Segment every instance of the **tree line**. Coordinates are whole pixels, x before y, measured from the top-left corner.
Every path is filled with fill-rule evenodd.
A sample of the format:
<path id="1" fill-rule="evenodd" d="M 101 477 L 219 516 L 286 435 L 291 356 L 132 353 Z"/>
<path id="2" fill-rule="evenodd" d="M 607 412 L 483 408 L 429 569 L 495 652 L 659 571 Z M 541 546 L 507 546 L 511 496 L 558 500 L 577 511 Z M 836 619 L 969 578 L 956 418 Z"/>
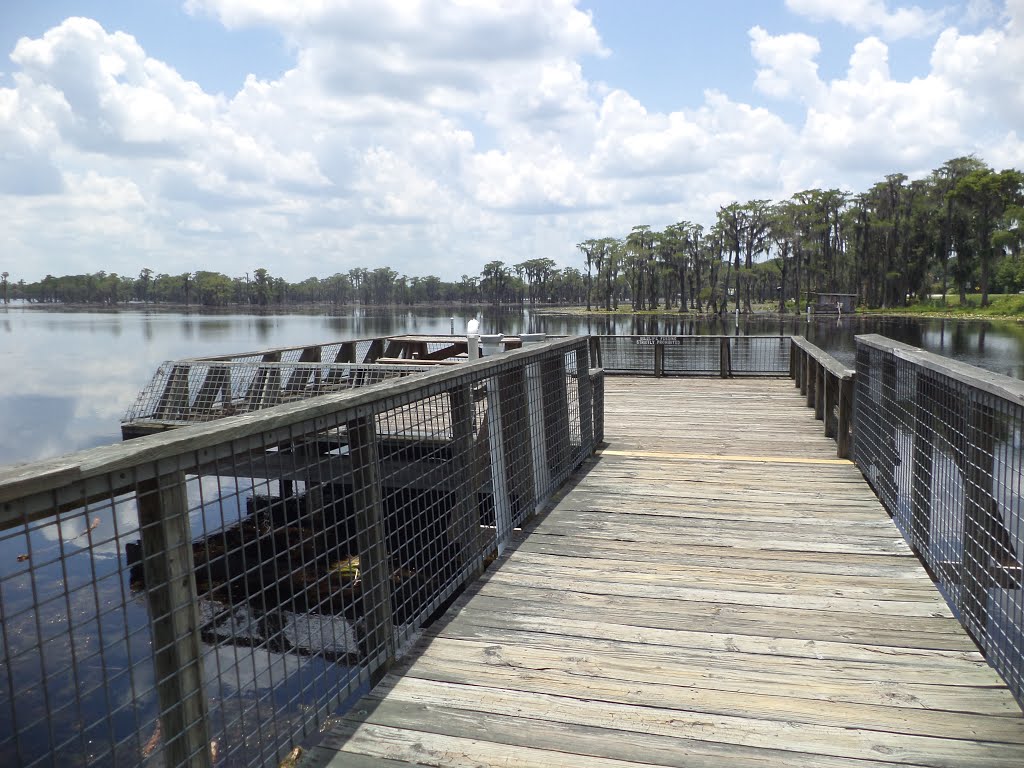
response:
<path id="1" fill-rule="evenodd" d="M 890 174 L 862 193 L 817 189 L 804 190 L 783 201 L 754 200 L 722 206 L 710 226 L 683 220 L 656 232 L 646 225 L 634 226 L 627 236 L 589 239 L 577 245 L 585 261 L 588 290 L 587 305 L 612 310 L 627 300 L 635 311 L 677 307 L 683 310 L 722 312 L 730 306 L 749 312 L 758 303 L 777 303 L 780 312 L 793 299 L 796 311 L 816 293 L 855 293 L 861 303 L 872 308 L 901 306 L 937 294 L 944 298 L 953 286 L 964 303 L 968 293 L 981 292 L 981 306 L 989 304 L 989 293 L 1024 290 L 1024 260 L 1020 257 L 1024 235 L 1024 174 L 1014 168 L 996 172 L 977 157 L 969 156 L 949 160 L 925 178 L 911 181 L 902 173 Z"/>
<path id="2" fill-rule="evenodd" d="M 31 302 L 118 305 L 130 302 L 219 307 L 234 305 L 277 306 L 360 303 L 370 305 L 559 303 L 613 311 L 627 302 L 633 310 L 673 309 L 719 313 L 730 307 L 752 312 L 755 304 L 776 304 L 781 312 L 793 301 L 798 313 L 814 293 L 853 293 L 867 307 L 894 307 L 935 294 L 944 298 L 953 287 L 965 303 L 968 293 L 980 292 L 983 307 L 992 293 L 1024 291 L 1024 174 L 1015 169 L 996 171 L 973 155 L 951 159 L 922 179 L 910 180 L 902 173 L 889 174 L 861 194 L 833 189 L 806 189 L 783 201 L 754 200 L 722 206 L 709 225 L 682 220 L 659 231 L 638 224 L 624 237 L 591 238 L 577 244 L 586 272 L 573 267 L 559 268 L 551 258 L 535 258 L 509 265 L 499 260 L 487 263 L 479 275 L 462 275 L 458 281 L 403 275 L 388 267 L 361 269 L 291 283 L 262 267 L 238 277 L 211 271 L 159 274 L 146 267 L 136 277 L 101 272 L 11 283 L 3 271 L 2 296 Z"/>
<path id="3" fill-rule="evenodd" d="M 176 274 L 158 274 L 146 267 L 135 277 L 102 271 L 91 274 L 57 276 L 49 275 L 36 282 L 19 281 L 8 286 L 6 271 L 3 280 L 3 296 L 38 303 L 117 305 L 132 303 L 219 307 L 238 305 L 260 306 L 339 305 L 358 303 L 369 305 L 460 304 L 513 304 L 538 303 L 583 304 L 587 293 L 587 284 L 581 271 L 573 266 L 559 269 L 553 259 L 535 258 L 511 266 L 499 261 L 488 262 L 479 276 L 462 275 L 459 281 L 445 281 L 434 275 L 423 277 L 403 275 L 388 267 L 372 269 L 356 268 L 324 278 L 310 277 L 300 282 L 289 282 L 261 267 L 242 276 L 231 276 L 211 271 Z"/>

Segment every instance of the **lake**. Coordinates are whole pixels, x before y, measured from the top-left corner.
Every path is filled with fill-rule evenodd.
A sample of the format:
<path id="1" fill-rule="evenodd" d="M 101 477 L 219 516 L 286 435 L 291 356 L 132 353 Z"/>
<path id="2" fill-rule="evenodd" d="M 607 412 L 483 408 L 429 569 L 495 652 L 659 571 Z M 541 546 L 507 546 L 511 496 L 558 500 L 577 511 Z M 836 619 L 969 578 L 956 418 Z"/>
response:
<path id="1" fill-rule="evenodd" d="M 132 501 L 35 524 L 26 534 L 15 528 L 0 533 L 0 613 L 3 617 L 2 654 L 9 658 L 9 679 L 0 674 L 0 765 L 25 763 L 25 757 L 42 756 L 63 740 L 83 746 L 66 760 L 67 765 L 112 764 L 111 756 L 89 750 L 102 749 L 111 733 L 118 741 L 116 759 L 133 765 L 158 738 L 149 610 L 140 587 L 132 582 L 127 552 L 139 537 L 139 520 Z M 346 314 L 234 315 L 151 312 L 60 312 L 17 307 L 0 310 L 0 349 L 4 365 L 0 397 L 0 465 L 39 459 L 120 440 L 120 419 L 161 362 L 172 359 L 408 333 L 445 334 L 451 329 L 450 311 L 354 311 Z M 280 728 L 295 727 L 312 700 L 305 685 L 313 678 L 336 690 L 350 677 L 353 669 L 332 657 L 333 647 L 313 647 L 312 637 L 346 638 L 341 647 L 352 648 L 355 629 L 343 617 L 322 613 L 297 614 L 281 610 L 281 633 L 304 652 L 283 652 L 261 635 L 240 630 L 263 625 L 243 602 L 224 615 L 222 606 L 204 594 L 199 607 L 206 632 L 202 646 L 207 689 L 220 692 L 210 707 L 213 726 L 227 734 L 220 747 L 232 752 L 223 765 L 247 764 L 257 747 L 238 732 L 254 702 L 270 702 Z M 966 322 L 852 317 L 819 319 L 760 317 L 739 320 L 618 316 L 593 318 L 516 310 L 483 313 L 483 331 L 510 333 L 679 335 L 686 334 L 801 334 L 851 364 L 856 333 L 882 334 L 1009 375 L 1024 379 L 1024 328 L 1016 323 Z M 189 487 L 193 542 L 208 531 L 239 523 L 255 493 L 280 492 L 241 478 L 204 478 Z M 202 502 L 203 482 L 210 481 L 213 499 L 232 483 L 226 504 Z M 17 752 L 11 740 L 15 718 L 37 726 L 21 730 Z M 40 684 L 40 663 L 59 672 Z M 95 721 L 83 734 L 79 707 Z M 465 329 L 465 313 L 455 320 L 456 331 Z M 52 715 L 51 701 L 67 703 Z M 42 636 L 46 649 L 36 652 Z"/>
<path id="2" fill-rule="evenodd" d="M 0 389 L 0 466 L 46 458 L 120 440 L 120 419 L 161 362 L 184 357 L 242 352 L 272 347 L 302 345 L 402 333 L 449 333 L 452 321 L 450 309 L 356 310 L 343 314 L 211 314 L 145 311 L 48 311 L 23 307 L 0 308 L 0 350 L 4 366 Z M 736 319 L 637 316 L 585 317 L 515 309 L 483 312 L 482 327 L 485 332 L 571 334 L 800 334 L 852 365 L 855 333 L 878 333 L 1011 376 L 1024 379 L 1024 325 L 1014 322 L 969 321 L 851 316 L 816 319 L 764 316 Z M 457 331 L 465 330 L 466 311 L 459 311 L 454 323 Z"/>

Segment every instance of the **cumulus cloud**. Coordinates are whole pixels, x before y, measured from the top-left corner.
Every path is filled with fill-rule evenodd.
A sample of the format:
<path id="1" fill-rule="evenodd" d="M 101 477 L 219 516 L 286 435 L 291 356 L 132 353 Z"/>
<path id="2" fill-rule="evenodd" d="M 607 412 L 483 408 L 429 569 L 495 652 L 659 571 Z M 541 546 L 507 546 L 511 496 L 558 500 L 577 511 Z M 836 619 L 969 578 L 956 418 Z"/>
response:
<path id="1" fill-rule="evenodd" d="M 8 214 L 2 244 L 31 279 L 49 272 L 105 270 L 133 274 L 144 264 L 170 273 L 209 268 L 238 276 L 260 265 L 290 279 L 387 264 L 407 274 L 472 275 L 494 258 L 512 263 L 539 254 L 578 265 L 574 243 L 586 237 L 626 232 L 636 222 L 659 227 L 682 218 L 710 222 L 718 206 L 734 199 L 781 197 L 811 186 L 861 188 L 889 171 L 924 172 L 953 156 L 975 152 L 1000 166 L 1023 165 L 1024 85 L 1013 75 L 1024 70 L 1024 0 L 1010 0 L 992 26 L 969 33 L 951 27 L 938 34 L 929 63 L 912 79 L 895 78 L 888 62 L 893 41 L 936 20 L 914 8 L 892 8 L 877 0 L 853 0 L 842 7 L 859 10 L 858 21 L 832 3 L 788 0 L 795 11 L 865 29 L 841 75 L 824 80 L 818 66 L 827 38 L 754 27 L 748 31 L 753 88 L 769 107 L 721 90 L 708 90 L 696 101 L 657 111 L 627 90 L 592 81 L 587 63 L 607 53 L 591 16 L 569 0 L 424 0 L 417 2 L 190 0 L 188 10 L 215 18 L 230 29 L 261 25 L 278 31 L 291 45 L 293 64 L 270 78 L 248 77 L 235 94 L 212 94 L 149 54 L 133 36 L 75 17 L 13 47 L 10 87 L 0 89 L 0 198 Z"/>
<path id="2" fill-rule="evenodd" d="M 821 85 L 815 60 L 821 50 L 820 42 L 812 36 L 797 33 L 772 36 L 761 27 L 755 26 L 748 33 L 751 39 L 751 51 L 760 68 L 756 74 L 755 88 L 770 96 L 782 98 L 794 96 L 808 100 L 816 98 Z"/>
<path id="3" fill-rule="evenodd" d="M 934 33 L 940 28 L 946 15 L 945 11 L 927 11 L 917 6 L 904 7 L 899 5 L 891 11 L 884 0 L 844 0 L 840 3 L 833 0 L 785 0 L 788 10 L 816 21 L 834 21 L 862 32 L 876 32 L 889 39 L 924 36 Z"/>

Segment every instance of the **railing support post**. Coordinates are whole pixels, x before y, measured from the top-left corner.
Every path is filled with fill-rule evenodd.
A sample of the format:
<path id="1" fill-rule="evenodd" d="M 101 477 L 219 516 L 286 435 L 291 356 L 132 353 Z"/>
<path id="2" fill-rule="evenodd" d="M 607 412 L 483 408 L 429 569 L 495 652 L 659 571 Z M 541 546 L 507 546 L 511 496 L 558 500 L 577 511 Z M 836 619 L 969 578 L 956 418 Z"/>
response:
<path id="1" fill-rule="evenodd" d="M 920 368 L 916 374 L 914 431 L 912 455 L 911 522 L 911 543 L 915 550 L 927 556 L 930 546 L 933 460 L 934 428 L 934 414 L 932 410 L 933 394 L 929 380 Z"/>
<path id="2" fill-rule="evenodd" d="M 824 365 L 819 362 L 815 364 L 814 410 L 815 418 L 819 420 L 825 420 L 825 407 L 827 396 L 827 379 Z"/>
<path id="3" fill-rule="evenodd" d="M 961 608 L 967 621 L 965 625 L 974 638 L 984 647 L 988 612 L 988 589 L 992 582 L 992 573 L 1001 555 L 999 538 L 1007 538 L 992 491 L 994 479 L 995 417 L 991 407 L 973 399 L 964 405 L 968 410 L 966 437 L 966 472 L 964 477 L 965 513 L 963 539 Z"/>
<path id="4" fill-rule="evenodd" d="M 156 685 L 158 693 L 165 765 L 205 768 L 211 765 L 207 704 L 202 661 L 200 627 L 194 563 L 184 473 L 173 472 L 139 484 L 137 501 L 143 556 L 143 569 L 151 621 Z"/>
<path id="5" fill-rule="evenodd" d="M 600 368 L 591 369 L 590 374 L 592 385 L 594 442 L 595 448 L 599 445 L 604 443 L 604 371 Z"/>
<path id="6" fill-rule="evenodd" d="M 843 377 L 839 382 L 838 408 L 836 441 L 838 458 L 849 458 L 851 454 L 851 431 L 853 419 L 854 385 L 854 379 L 850 377 Z"/>
<path id="7" fill-rule="evenodd" d="M 568 402 L 565 361 L 563 352 L 559 352 L 541 361 L 543 395 L 545 404 L 544 413 L 545 448 L 548 462 L 554 482 L 561 483 L 569 474 L 569 448 L 570 436 L 568 414 Z"/>
<path id="8" fill-rule="evenodd" d="M 385 673 L 395 659 L 395 646 L 390 589 L 391 569 L 380 488 L 378 451 L 375 418 L 371 416 L 362 416 L 347 423 L 347 428 L 352 469 L 353 502 L 356 510 L 363 610 L 365 624 L 364 641 L 371 679 L 377 679 Z"/>
<path id="9" fill-rule="evenodd" d="M 806 396 L 807 392 L 809 375 L 811 360 L 811 356 L 803 350 L 801 350 L 798 378 L 799 378 L 799 387 L 800 395 Z"/>
<path id="10" fill-rule="evenodd" d="M 654 343 L 654 377 L 663 377 L 664 373 L 664 346 L 659 342 Z"/>
<path id="11" fill-rule="evenodd" d="M 731 366 L 731 355 L 730 338 L 723 335 L 720 339 L 720 354 L 719 358 L 720 370 L 720 378 L 730 378 L 732 373 Z"/>
<path id="12" fill-rule="evenodd" d="M 546 449 L 546 440 L 545 425 L 546 421 L 543 392 L 543 377 L 540 363 L 527 363 L 526 368 L 527 398 L 531 438 L 532 466 L 534 478 L 535 495 L 538 502 L 546 496 L 551 482 L 550 469 Z"/>
<path id="13" fill-rule="evenodd" d="M 452 417 L 452 452 L 453 476 L 457 478 L 458 486 L 454 493 L 455 498 L 449 517 L 449 540 L 458 544 L 461 557 L 461 566 L 466 569 L 465 580 L 469 580 L 482 571 L 483 561 L 480 544 L 480 517 L 478 509 L 478 494 L 480 482 L 474 454 L 474 433 L 472 395 L 470 387 L 465 384 L 459 384 L 448 393 Z"/>
<path id="14" fill-rule="evenodd" d="M 805 359 L 806 363 L 805 374 L 805 383 L 806 405 L 812 408 L 815 404 L 817 377 L 817 370 L 816 372 L 817 363 L 809 353 Z"/>
<path id="15" fill-rule="evenodd" d="M 879 417 L 878 423 L 880 428 L 879 463 L 879 485 L 882 498 L 891 514 L 896 514 L 898 500 L 896 474 L 900 459 L 896 444 L 896 410 L 898 402 L 897 389 L 897 366 L 893 354 L 884 354 L 881 358 L 881 383 Z"/>
<path id="16" fill-rule="evenodd" d="M 593 402 L 593 395 L 589 373 L 590 369 L 589 352 L 587 346 L 580 346 L 575 353 L 578 405 L 578 414 L 581 440 L 580 453 L 576 464 L 581 463 L 594 451 Z"/>
<path id="17" fill-rule="evenodd" d="M 602 354 L 600 338 L 592 335 L 587 338 L 589 338 L 590 356 L 591 365 L 597 368 L 602 367 Z"/>
<path id="18" fill-rule="evenodd" d="M 503 551 L 513 527 L 512 515 L 510 502 L 502 422 L 502 398 L 498 385 L 498 377 L 494 376 L 486 382 L 487 398 L 487 434 L 490 457 L 491 486 L 495 517 L 495 527 L 496 545 L 499 556 Z"/>
<path id="19" fill-rule="evenodd" d="M 501 413 L 506 481 L 510 497 L 517 501 L 517 506 L 511 509 L 514 524 L 518 524 L 522 517 L 532 515 L 538 507 L 539 493 L 535 485 L 534 458 L 527 388 L 527 373 L 524 365 L 497 376 L 502 403 Z"/>
<path id="20" fill-rule="evenodd" d="M 836 434 L 836 428 L 835 413 L 839 389 L 839 379 L 830 372 L 826 371 L 823 378 L 824 394 L 823 398 L 824 402 L 823 413 L 824 432 L 826 437 L 835 438 Z"/>

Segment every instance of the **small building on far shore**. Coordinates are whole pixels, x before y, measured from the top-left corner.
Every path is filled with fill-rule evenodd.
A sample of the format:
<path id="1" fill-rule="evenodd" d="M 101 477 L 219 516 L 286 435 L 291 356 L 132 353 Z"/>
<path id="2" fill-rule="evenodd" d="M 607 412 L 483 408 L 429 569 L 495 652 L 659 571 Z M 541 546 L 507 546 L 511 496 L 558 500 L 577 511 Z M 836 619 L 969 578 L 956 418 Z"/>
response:
<path id="1" fill-rule="evenodd" d="M 857 294 L 833 293 L 818 293 L 816 302 L 813 310 L 815 314 L 854 314 L 857 304 Z"/>

